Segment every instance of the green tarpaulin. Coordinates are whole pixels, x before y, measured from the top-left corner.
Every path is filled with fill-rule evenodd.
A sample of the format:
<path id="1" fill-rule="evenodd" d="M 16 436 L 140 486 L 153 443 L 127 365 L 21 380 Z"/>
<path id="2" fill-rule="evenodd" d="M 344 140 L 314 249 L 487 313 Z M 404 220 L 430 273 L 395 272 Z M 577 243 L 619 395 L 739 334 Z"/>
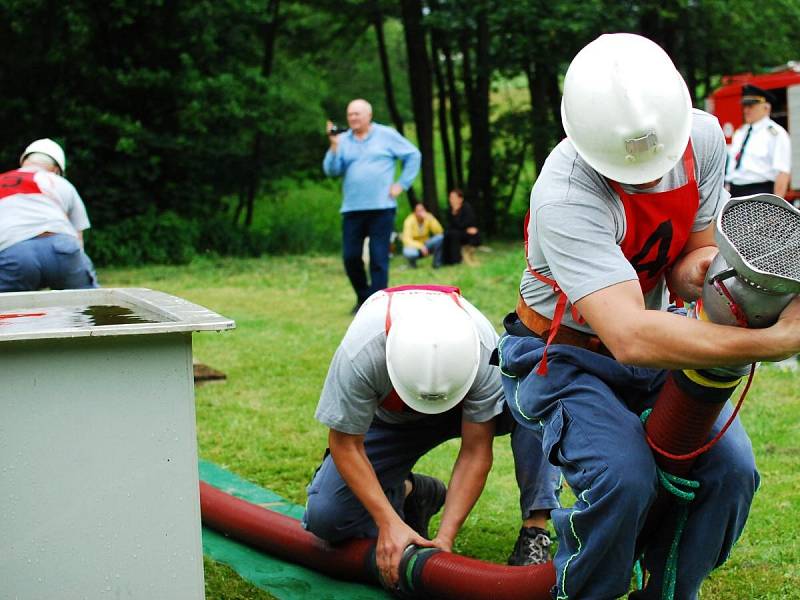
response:
<path id="1" fill-rule="evenodd" d="M 236 542 L 204 527 L 202 533 L 204 554 L 213 560 L 227 565 L 236 571 L 243 579 L 268 592 L 280 600 L 307 600 L 311 598 L 318 600 L 386 600 L 391 597 L 378 588 L 336 580 L 302 567 L 259 552 L 247 546 Z M 276 494 L 247 481 L 212 463 L 200 460 L 199 465 L 200 479 L 226 492 L 274 511 L 299 519 L 303 513 L 303 507 L 290 503 Z"/>

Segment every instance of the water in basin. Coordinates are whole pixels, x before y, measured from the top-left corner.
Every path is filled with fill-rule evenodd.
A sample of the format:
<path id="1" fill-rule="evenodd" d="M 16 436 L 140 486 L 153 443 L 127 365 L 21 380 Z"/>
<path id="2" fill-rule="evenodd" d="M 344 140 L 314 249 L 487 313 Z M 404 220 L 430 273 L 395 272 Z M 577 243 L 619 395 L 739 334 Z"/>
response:
<path id="1" fill-rule="evenodd" d="M 77 306 L 66 306 L 27 308 L 16 310 L 12 309 L 0 311 L 0 333 L 42 331 L 67 328 L 78 329 L 115 325 L 138 324 L 163 322 L 164 320 L 150 313 L 146 313 L 135 308 L 113 305 L 81 305 Z"/>

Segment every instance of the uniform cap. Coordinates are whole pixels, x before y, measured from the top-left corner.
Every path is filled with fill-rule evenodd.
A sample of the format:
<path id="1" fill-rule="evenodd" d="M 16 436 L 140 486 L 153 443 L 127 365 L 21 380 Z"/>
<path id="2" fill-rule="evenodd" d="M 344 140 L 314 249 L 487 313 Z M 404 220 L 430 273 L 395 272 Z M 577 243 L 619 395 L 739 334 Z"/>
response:
<path id="1" fill-rule="evenodd" d="M 745 84 L 742 89 L 741 105 L 753 105 L 768 102 L 771 104 L 775 104 L 775 98 L 773 94 L 757 86 L 749 84 Z"/>

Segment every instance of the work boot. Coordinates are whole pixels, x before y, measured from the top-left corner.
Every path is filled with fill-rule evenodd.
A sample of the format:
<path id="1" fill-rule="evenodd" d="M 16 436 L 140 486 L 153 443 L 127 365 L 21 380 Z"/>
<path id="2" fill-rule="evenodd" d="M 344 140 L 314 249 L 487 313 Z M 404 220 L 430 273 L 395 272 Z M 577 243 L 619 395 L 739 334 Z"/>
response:
<path id="1" fill-rule="evenodd" d="M 475 255 L 476 250 L 475 246 L 467 245 L 462 248 L 462 257 L 464 264 L 471 267 L 478 266 L 479 262 Z"/>
<path id="2" fill-rule="evenodd" d="M 548 532 L 540 527 L 522 527 L 512 552 L 508 559 L 508 565 L 515 566 L 522 566 L 542 564 L 550 560 L 549 549 L 551 542 Z"/>
<path id="3" fill-rule="evenodd" d="M 430 539 L 428 529 L 431 518 L 441 509 L 445 501 L 447 489 L 443 482 L 433 477 L 410 473 L 409 478 L 412 485 L 412 490 L 405 500 L 403 509 L 405 523 L 425 539 Z"/>

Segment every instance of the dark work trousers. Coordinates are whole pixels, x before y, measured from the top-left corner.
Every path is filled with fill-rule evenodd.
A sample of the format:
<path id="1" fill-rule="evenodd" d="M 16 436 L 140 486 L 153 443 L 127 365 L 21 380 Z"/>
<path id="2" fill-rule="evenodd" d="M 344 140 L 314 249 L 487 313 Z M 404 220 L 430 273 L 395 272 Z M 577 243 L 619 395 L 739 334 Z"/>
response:
<path id="1" fill-rule="evenodd" d="M 443 259 L 443 264 L 459 264 L 462 260 L 461 249 L 463 245 L 479 246 L 481 242 L 480 233 L 474 234 L 468 234 L 465 230 L 457 229 L 447 229 L 444 234 Z"/>
<path id="2" fill-rule="evenodd" d="M 394 228 L 396 208 L 376 210 L 352 211 L 342 213 L 343 260 L 346 273 L 357 296 L 358 303 L 363 303 L 371 294 L 388 287 L 389 255 L 391 234 Z M 369 261 L 370 281 L 368 282 L 362 255 L 364 240 L 369 236 Z"/>
<path id="3" fill-rule="evenodd" d="M 761 182 L 741 185 L 731 184 L 730 189 L 731 196 L 735 198 L 738 197 L 747 196 L 755 194 L 767 193 L 772 194 L 774 191 L 774 181 L 765 181 Z"/>
<path id="4" fill-rule="evenodd" d="M 656 465 L 639 416 L 644 409 L 652 406 L 665 380 L 667 371 L 623 365 L 613 359 L 578 347 L 553 344 L 547 354 L 548 373 L 543 376 L 535 372 L 542 358 L 545 343 L 537 337 L 504 334 L 500 341 L 499 351 L 504 390 L 510 410 L 520 425 L 541 432 L 544 454 L 552 464 L 558 465 L 577 499 L 573 507 L 551 511 L 551 517 L 560 542 L 554 561 L 557 575 L 557 599 L 610 600 L 628 593 L 638 537 L 658 490 Z M 725 560 L 744 527 L 759 480 L 749 439 L 737 417 L 720 441 L 697 459 L 690 477 L 700 483 L 680 542 L 675 600 L 694 600 L 705 577 Z M 672 535 L 667 535 L 668 541 L 649 545 L 642 562 L 650 574 L 647 599 L 654 590 L 660 590 Z M 733 412 L 727 403 L 711 433 L 715 435 Z"/>
<path id="5" fill-rule="evenodd" d="M 460 437 L 462 408 L 458 406 L 443 414 L 428 415 L 416 422 L 400 425 L 387 423 L 375 418 L 365 437 L 365 450 L 386 496 L 397 513 L 402 517 L 405 494 L 405 481 L 420 457 L 447 440 Z M 342 479 L 330 454 L 327 454 L 307 489 L 308 497 L 302 525 L 317 536 L 330 542 L 336 542 L 355 537 L 377 537 L 377 527 L 371 516 Z M 542 457 L 539 433 L 515 425 L 507 410 L 498 416 L 495 435 L 507 434 L 512 429 L 511 441 L 523 520 L 536 510 L 551 510 L 559 506 L 560 472 Z M 516 529 L 520 524 L 516 522 L 508 526 Z"/>

